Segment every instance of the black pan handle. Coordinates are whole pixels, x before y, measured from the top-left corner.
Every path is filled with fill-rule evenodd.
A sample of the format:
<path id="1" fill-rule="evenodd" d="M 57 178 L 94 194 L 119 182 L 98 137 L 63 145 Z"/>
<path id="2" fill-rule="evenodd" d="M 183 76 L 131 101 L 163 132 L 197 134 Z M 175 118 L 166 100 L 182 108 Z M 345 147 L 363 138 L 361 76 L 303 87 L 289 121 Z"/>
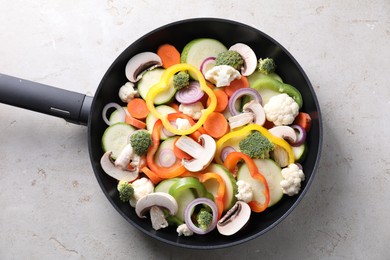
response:
<path id="1" fill-rule="evenodd" d="M 0 74 L 0 103 L 11 105 L 62 118 L 70 122 L 87 126 L 88 118 L 93 98 L 84 94 L 74 92 L 18 78 L 2 74 Z"/>

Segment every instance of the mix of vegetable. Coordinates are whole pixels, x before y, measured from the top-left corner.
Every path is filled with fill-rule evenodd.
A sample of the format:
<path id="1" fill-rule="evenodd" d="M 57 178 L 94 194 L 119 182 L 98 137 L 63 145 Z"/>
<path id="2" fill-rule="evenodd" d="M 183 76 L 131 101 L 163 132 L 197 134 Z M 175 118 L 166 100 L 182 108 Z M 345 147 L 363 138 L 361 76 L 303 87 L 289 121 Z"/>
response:
<path id="1" fill-rule="evenodd" d="M 303 103 L 302 96 L 296 88 L 284 82 L 277 74 L 276 62 L 270 57 L 257 57 L 251 47 L 243 43 L 238 43 L 228 48 L 216 39 L 201 38 L 189 42 L 180 53 L 175 46 L 168 44 L 161 45 L 156 51 L 139 53 L 129 60 L 124 71 L 128 80 L 117 92 L 123 103 L 108 103 L 103 110 L 103 119 L 108 125 L 102 138 L 104 154 L 101 159 L 102 169 L 110 176 L 118 181 L 119 199 L 135 208 L 136 214 L 142 219 L 149 212 L 152 227 L 157 230 L 169 226 L 176 226 L 178 235 L 204 234 L 216 230 L 223 235 L 229 236 L 239 232 L 249 220 L 251 214 L 267 214 L 267 208 L 276 204 L 284 195 L 293 196 L 299 193 L 302 181 L 306 178 L 300 163 L 307 153 L 306 134 L 310 129 L 311 117 L 301 110 Z"/>

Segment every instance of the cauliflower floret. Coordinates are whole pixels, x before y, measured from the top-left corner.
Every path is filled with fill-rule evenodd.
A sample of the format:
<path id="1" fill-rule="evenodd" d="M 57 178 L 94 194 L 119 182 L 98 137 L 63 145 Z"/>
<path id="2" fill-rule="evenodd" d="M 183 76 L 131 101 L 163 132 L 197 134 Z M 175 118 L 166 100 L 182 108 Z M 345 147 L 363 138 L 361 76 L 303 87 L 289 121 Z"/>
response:
<path id="1" fill-rule="evenodd" d="M 272 122 L 276 125 L 287 125 L 292 124 L 295 118 L 299 112 L 299 106 L 297 102 L 292 98 L 288 95 L 284 93 L 271 97 L 269 101 L 265 104 L 264 109 L 266 116 L 267 120 Z"/>
<path id="2" fill-rule="evenodd" d="M 191 128 L 191 124 L 190 123 L 187 119 L 177 118 L 175 122 L 176 126 L 178 130 L 183 130 L 183 131 L 188 129 Z"/>
<path id="3" fill-rule="evenodd" d="M 193 233 L 188 227 L 186 224 L 182 224 L 178 226 L 176 230 L 178 234 L 178 236 L 184 235 L 185 236 L 192 236 L 193 234 Z"/>
<path id="4" fill-rule="evenodd" d="M 132 185 L 134 192 L 132 199 L 130 201 L 130 205 L 134 208 L 139 199 L 153 192 L 154 190 L 154 186 L 152 182 L 147 178 L 145 178 L 143 177 L 133 182 Z"/>
<path id="5" fill-rule="evenodd" d="M 127 82 L 126 84 L 122 86 L 119 90 L 119 96 L 122 101 L 126 103 L 130 102 L 134 97 L 138 97 L 139 95 L 137 91 L 137 90 L 134 89 L 134 84 L 130 82 Z"/>
<path id="6" fill-rule="evenodd" d="M 238 180 L 240 181 L 237 181 L 237 194 L 234 196 L 239 200 L 247 203 L 253 200 L 253 191 L 251 185 L 247 182 L 242 180 Z"/>
<path id="7" fill-rule="evenodd" d="M 217 86 L 215 87 L 221 87 L 228 86 L 233 80 L 242 78 L 241 77 L 241 75 L 239 71 L 228 65 L 218 65 L 207 71 L 205 75 L 205 78 L 211 82 Z"/>
<path id="8" fill-rule="evenodd" d="M 286 194 L 290 196 L 296 195 L 300 190 L 301 185 L 301 181 L 305 181 L 305 176 L 303 172 L 298 166 L 299 165 L 292 163 L 294 164 L 291 164 L 287 167 L 282 169 L 281 173 L 283 177 L 283 179 L 280 183 L 281 186 L 284 194 Z"/>
<path id="9" fill-rule="evenodd" d="M 204 108 L 201 102 L 194 102 L 196 103 L 188 104 L 180 104 L 179 109 L 179 111 L 191 117 L 195 120 L 197 120 L 201 117 L 202 113 L 202 111 Z"/>

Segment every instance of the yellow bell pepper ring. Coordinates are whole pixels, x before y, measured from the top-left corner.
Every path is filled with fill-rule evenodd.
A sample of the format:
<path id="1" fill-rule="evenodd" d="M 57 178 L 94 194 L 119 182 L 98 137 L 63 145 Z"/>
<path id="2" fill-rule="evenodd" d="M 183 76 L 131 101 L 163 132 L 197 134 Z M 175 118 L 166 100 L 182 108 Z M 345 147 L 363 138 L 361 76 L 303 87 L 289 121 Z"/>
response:
<path id="1" fill-rule="evenodd" d="M 216 144 L 217 148 L 216 149 L 216 154 L 215 159 L 217 163 L 222 164 L 223 164 L 221 157 L 221 153 L 225 143 L 230 139 L 234 137 L 238 137 L 242 136 L 244 138 L 249 132 L 254 130 L 258 131 L 274 144 L 279 146 L 281 147 L 287 152 L 288 156 L 288 163 L 290 164 L 295 162 L 295 159 L 293 151 L 291 146 L 288 142 L 281 138 L 277 137 L 273 135 L 265 128 L 260 125 L 254 124 L 250 124 L 238 130 L 230 132 L 218 140 Z"/>
<path id="2" fill-rule="evenodd" d="M 165 128 L 169 131 L 177 135 L 186 135 L 190 134 L 194 132 L 201 127 L 206 120 L 210 113 L 214 111 L 216 107 L 217 101 L 216 97 L 213 91 L 207 85 L 202 73 L 195 67 L 191 65 L 182 63 L 184 64 L 177 64 L 170 67 L 165 70 L 159 82 L 150 88 L 147 94 L 146 99 L 146 103 L 149 110 L 155 117 L 161 120 Z M 187 71 L 191 73 L 200 84 L 200 89 L 204 91 L 208 96 L 210 100 L 209 106 L 206 109 L 202 110 L 202 114 L 198 121 L 190 128 L 185 130 L 180 130 L 175 127 L 171 124 L 167 118 L 167 115 L 160 114 L 156 109 L 154 104 L 154 100 L 159 93 L 163 92 L 168 90 L 169 86 L 170 80 L 176 73 L 181 71 Z"/>

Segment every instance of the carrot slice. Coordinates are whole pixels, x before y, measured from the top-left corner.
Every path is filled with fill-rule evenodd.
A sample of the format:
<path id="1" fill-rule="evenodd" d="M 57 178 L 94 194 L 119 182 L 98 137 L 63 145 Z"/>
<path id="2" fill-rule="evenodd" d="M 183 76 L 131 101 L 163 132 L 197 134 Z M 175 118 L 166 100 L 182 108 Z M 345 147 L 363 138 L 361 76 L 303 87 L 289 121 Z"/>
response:
<path id="1" fill-rule="evenodd" d="M 133 98 L 127 105 L 127 109 L 131 116 L 137 119 L 145 119 L 149 113 L 145 100 L 144 100 L 141 98 Z"/>
<path id="2" fill-rule="evenodd" d="M 147 167 L 146 166 L 142 168 L 141 167 L 141 171 L 152 181 L 152 183 L 156 185 L 157 184 L 163 180 L 156 174 Z"/>
<path id="3" fill-rule="evenodd" d="M 177 112 L 181 112 L 179 110 L 179 105 L 176 103 L 173 102 L 169 104 L 169 106 L 176 110 Z"/>
<path id="4" fill-rule="evenodd" d="M 173 65 L 181 63 L 180 62 L 180 54 L 178 50 L 172 45 L 168 44 L 164 44 L 158 47 L 157 54 L 161 59 L 162 61 L 162 65 L 165 69 Z"/>
<path id="5" fill-rule="evenodd" d="M 296 117 L 293 123 L 300 126 L 306 130 L 306 132 L 309 132 L 311 127 L 311 116 L 307 113 L 303 112 L 299 112 L 299 113 Z"/>
<path id="6" fill-rule="evenodd" d="M 227 133 L 229 129 L 229 125 L 226 119 L 222 113 L 218 112 L 212 112 L 208 117 L 204 123 L 203 128 L 208 134 L 214 138 L 218 139 L 220 138 Z"/>
<path id="7" fill-rule="evenodd" d="M 180 138 L 177 138 L 174 142 L 174 148 L 173 150 L 176 157 L 181 160 L 183 159 L 187 159 L 188 160 L 192 159 L 192 156 L 189 155 L 185 152 L 180 149 L 175 145 L 177 141 Z"/>
<path id="8" fill-rule="evenodd" d="M 146 124 L 142 121 L 135 118 L 129 115 L 126 115 L 125 122 L 133 126 L 138 129 L 144 129 L 146 128 Z"/>
<path id="9" fill-rule="evenodd" d="M 223 90 L 219 89 L 215 89 L 214 92 L 215 95 L 217 99 L 217 105 L 214 111 L 217 112 L 223 112 L 226 108 L 228 105 L 228 96 Z M 210 99 L 208 99 L 207 102 L 207 106 L 209 105 L 210 101 Z"/>
<path id="10" fill-rule="evenodd" d="M 204 135 L 204 131 L 202 134 L 202 132 L 198 130 L 194 132 L 189 135 L 192 139 L 198 142 L 199 138 L 203 133 Z"/>
<path id="11" fill-rule="evenodd" d="M 224 90 L 225 92 L 229 97 L 232 96 L 235 91 L 241 88 L 245 88 L 249 87 L 249 82 L 247 78 L 248 77 L 243 76 L 242 75 L 240 79 L 236 79 L 231 82 L 230 85 L 226 86 Z"/>

